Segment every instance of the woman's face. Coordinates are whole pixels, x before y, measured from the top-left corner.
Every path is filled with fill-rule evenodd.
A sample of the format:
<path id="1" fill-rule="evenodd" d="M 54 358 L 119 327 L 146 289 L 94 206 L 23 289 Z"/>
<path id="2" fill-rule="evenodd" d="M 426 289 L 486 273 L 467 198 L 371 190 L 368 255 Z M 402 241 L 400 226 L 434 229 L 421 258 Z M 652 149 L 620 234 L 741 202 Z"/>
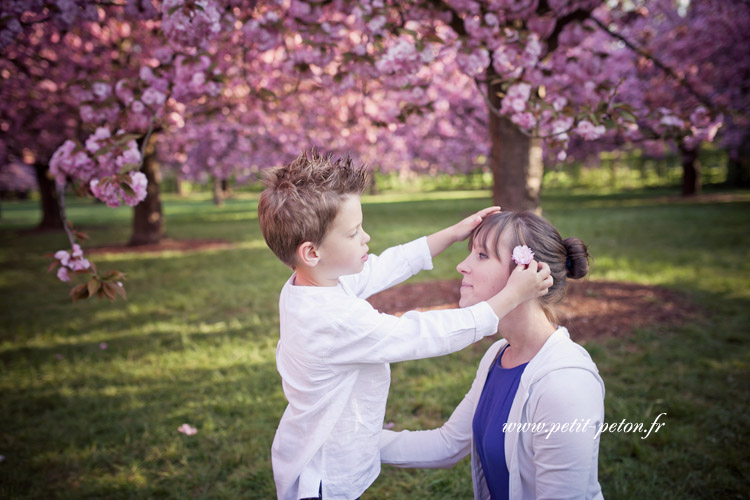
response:
<path id="1" fill-rule="evenodd" d="M 460 291 L 459 307 L 467 307 L 486 300 L 497 294 L 505 287 L 511 271 L 511 252 L 509 240 L 512 231 L 506 230 L 500 235 L 497 251 L 499 258 L 495 258 L 493 250 L 480 247 L 476 241 L 469 256 L 457 266 L 457 271 L 463 275 Z"/>

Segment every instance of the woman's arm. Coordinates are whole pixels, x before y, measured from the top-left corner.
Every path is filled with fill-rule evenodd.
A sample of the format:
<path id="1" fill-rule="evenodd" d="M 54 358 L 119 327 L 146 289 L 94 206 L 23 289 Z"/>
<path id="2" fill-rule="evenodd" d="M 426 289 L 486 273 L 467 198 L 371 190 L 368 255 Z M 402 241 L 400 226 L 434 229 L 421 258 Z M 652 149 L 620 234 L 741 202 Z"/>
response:
<path id="1" fill-rule="evenodd" d="M 599 439 L 597 432 L 603 421 L 603 403 L 602 386 L 593 373 L 583 369 L 570 368 L 554 371 L 547 375 L 536 404 L 530 401 L 530 421 L 545 424 L 545 431 L 533 434 L 532 441 L 536 494 L 538 499 L 585 498 L 592 474 L 596 474 L 598 458 Z"/>
<path id="2" fill-rule="evenodd" d="M 396 432 L 383 430 L 381 436 L 381 462 L 400 467 L 425 468 L 450 468 L 471 452 L 473 414 L 485 382 L 489 363 L 493 361 L 496 354 L 504 342 L 500 341 L 492 345 L 480 362 L 479 369 L 470 389 L 449 419 L 441 428 L 423 431 L 406 431 Z"/>

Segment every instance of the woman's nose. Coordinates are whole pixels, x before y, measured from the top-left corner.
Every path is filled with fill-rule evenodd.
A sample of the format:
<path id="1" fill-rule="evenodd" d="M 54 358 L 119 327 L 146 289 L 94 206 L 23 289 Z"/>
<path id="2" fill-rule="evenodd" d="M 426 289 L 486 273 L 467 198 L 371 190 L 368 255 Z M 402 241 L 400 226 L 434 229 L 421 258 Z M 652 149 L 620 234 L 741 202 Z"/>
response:
<path id="1" fill-rule="evenodd" d="M 457 271 L 461 274 L 467 274 L 471 271 L 470 270 L 466 262 L 467 260 L 468 259 L 463 259 L 465 260 L 461 262 L 456 266 Z"/>
<path id="2" fill-rule="evenodd" d="M 363 229 L 364 237 L 363 242 L 366 243 L 368 243 L 371 239 L 370 235 L 366 232 Z"/>

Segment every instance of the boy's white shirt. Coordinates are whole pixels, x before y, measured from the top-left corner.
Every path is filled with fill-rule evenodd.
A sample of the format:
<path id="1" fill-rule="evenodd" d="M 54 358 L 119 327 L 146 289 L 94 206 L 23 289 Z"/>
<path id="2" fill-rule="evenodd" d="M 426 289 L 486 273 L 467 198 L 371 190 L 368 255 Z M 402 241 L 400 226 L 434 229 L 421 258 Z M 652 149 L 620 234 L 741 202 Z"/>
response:
<path id="1" fill-rule="evenodd" d="M 486 336 L 497 332 L 498 318 L 486 302 L 462 309 L 407 313 L 399 317 L 379 313 L 364 298 L 401 282 L 420 271 L 433 268 L 426 237 L 414 241 L 386 250 L 379 256 L 371 255 L 360 274 L 340 277 L 337 287 L 293 286 L 294 274 L 285 285 L 280 296 L 280 336 L 276 356 L 284 392 L 289 403 L 281 419 L 272 446 L 272 463 L 278 498 L 288 500 L 318 496 L 321 480 L 323 499 L 351 500 L 361 495 L 380 473 L 379 445 L 390 381 L 389 363 L 442 355 L 457 351 Z"/>
<path id="2" fill-rule="evenodd" d="M 567 328 L 559 327 L 525 368 L 508 417 L 508 423 L 545 425 L 545 432 L 519 431 L 505 433 L 505 456 L 509 474 L 510 499 L 515 500 L 548 499 L 576 499 L 603 500 L 597 474 L 599 441 L 598 431 L 604 419 L 604 384 L 594 363 L 584 348 L 570 340 Z M 503 338 L 491 346 L 482 358 L 472 387 L 442 428 L 422 431 L 382 431 L 381 456 L 382 462 L 402 467 L 433 468 L 449 468 L 470 453 L 475 500 L 490 500 L 490 495 L 474 442 L 472 425 L 475 411 L 491 367 L 497 354 L 508 342 Z M 574 423 L 577 418 L 579 422 L 589 420 L 590 426 L 567 432 L 550 432 L 553 424 Z"/>

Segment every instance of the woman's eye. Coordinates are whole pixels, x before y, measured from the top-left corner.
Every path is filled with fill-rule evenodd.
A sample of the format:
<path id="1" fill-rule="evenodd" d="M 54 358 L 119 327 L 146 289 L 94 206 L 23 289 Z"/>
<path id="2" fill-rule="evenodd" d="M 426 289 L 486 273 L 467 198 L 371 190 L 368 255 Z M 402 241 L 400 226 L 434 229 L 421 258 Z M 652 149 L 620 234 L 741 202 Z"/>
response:
<path id="1" fill-rule="evenodd" d="M 488 258 L 488 257 L 485 253 L 481 252 L 478 253 L 480 259 L 482 259 L 483 260 Z"/>

